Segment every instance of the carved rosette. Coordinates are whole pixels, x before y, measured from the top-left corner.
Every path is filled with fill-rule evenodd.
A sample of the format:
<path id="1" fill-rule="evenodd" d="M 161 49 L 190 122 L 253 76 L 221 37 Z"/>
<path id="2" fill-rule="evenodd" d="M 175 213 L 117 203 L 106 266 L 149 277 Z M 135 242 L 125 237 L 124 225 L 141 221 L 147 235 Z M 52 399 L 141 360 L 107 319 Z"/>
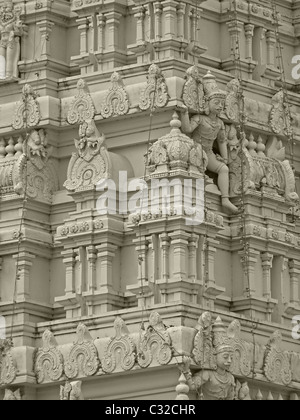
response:
<path id="1" fill-rule="evenodd" d="M 8 385 L 12 383 L 13 383 L 16 378 L 17 372 L 11 351 L 12 347 L 12 342 L 9 340 L 0 340 L 0 385 Z"/>
<path id="2" fill-rule="evenodd" d="M 235 319 L 230 325 L 228 329 L 228 334 L 231 339 L 232 346 L 234 351 L 234 357 L 232 366 L 231 371 L 234 375 L 247 377 L 251 375 L 252 369 L 251 359 L 250 348 L 249 350 L 250 344 L 241 339 L 241 326 L 239 322 Z"/>
<path id="3" fill-rule="evenodd" d="M 281 89 L 278 93 L 276 93 L 272 99 L 272 107 L 270 115 L 270 125 L 274 133 L 281 135 L 291 135 L 292 131 L 291 123 L 291 119 L 288 104 L 285 102 L 284 93 Z"/>
<path id="4" fill-rule="evenodd" d="M 156 64 L 152 64 L 149 69 L 148 81 L 146 88 L 142 92 L 140 98 L 139 106 L 141 110 L 145 110 L 165 107 L 167 105 L 169 98 L 167 85 L 164 76 L 159 68 Z"/>
<path id="5" fill-rule="evenodd" d="M 114 72 L 111 77 L 111 81 L 112 85 L 101 107 L 101 115 L 106 119 L 115 116 L 119 116 L 126 115 L 129 110 L 129 100 L 128 95 L 124 86 L 123 81 L 119 73 Z"/>
<path id="6" fill-rule="evenodd" d="M 29 128 L 37 126 L 39 123 L 41 118 L 40 107 L 38 101 L 37 102 L 38 95 L 28 83 L 23 87 L 22 94 L 22 99 L 17 105 L 12 126 L 16 130 L 24 128 Z"/>
<path id="7" fill-rule="evenodd" d="M 150 324 L 146 331 L 141 335 L 138 345 L 138 364 L 143 368 L 150 366 L 154 359 L 161 365 L 167 365 L 171 361 L 172 357 L 171 339 L 164 324 L 160 316 L 157 312 L 153 312 L 150 316 L 149 324 Z"/>
<path id="8" fill-rule="evenodd" d="M 81 124 L 85 121 L 94 119 L 95 113 L 95 108 L 87 85 L 85 81 L 80 79 L 77 85 L 77 89 L 78 91 L 73 101 L 70 106 L 67 117 L 68 124 Z"/>
<path id="9" fill-rule="evenodd" d="M 100 367 L 100 363 L 97 350 L 92 340 L 92 338 L 86 326 L 82 323 L 77 326 L 77 339 L 74 344 L 65 362 L 65 373 L 68 379 L 72 379 L 76 378 L 80 376 L 86 377 L 95 375 Z"/>
<path id="10" fill-rule="evenodd" d="M 105 138 L 103 134 L 100 134 L 93 120 L 89 120 L 81 125 L 79 131 L 80 139 L 75 141 L 77 152 L 72 155 L 68 168 L 67 180 L 64 185 L 68 191 L 78 191 L 91 189 L 95 188 L 100 180 L 110 177 L 110 170 L 111 166 L 110 161 L 109 154 L 105 145 Z"/>
<path id="11" fill-rule="evenodd" d="M 185 105 L 189 110 L 189 111 L 199 113 L 204 111 L 204 91 L 199 70 L 197 66 L 192 66 L 187 70 L 185 78 L 186 79 L 183 90 L 183 94 L 182 98 Z"/>
<path id="12" fill-rule="evenodd" d="M 62 377 L 63 373 L 63 357 L 61 353 L 57 348 L 57 344 L 55 338 L 53 334 L 50 330 L 46 330 L 43 335 L 43 347 L 39 349 L 36 355 L 35 362 L 34 370 L 37 378 L 37 383 L 42 383 L 48 381 L 58 381 Z"/>
<path id="13" fill-rule="evenodd" d="M 271 382 L 285 385 L 289 385 L 292 381 L 292 376 L 290 359 L 290 355 L 286 352 L 282 351 L 280 347 L 282 340 L 281 332 L 277 331 L 273 333 L 270 339 L 265 352 L 264 369 L 264 373 L 267 379 Z"/>
<path id="14" fill-rule="evenodd" d="M 136 349 L 135 345 L 133 341 L 129 336 L 129 332 L 127 326 L 122 318 L 118 317 L 115 321 L 114 325 L 116 333 L 115 337 L 111 339 L 106 348 L 102 365 L 103 371 L 107 373 L 112 373 L 119 368 L 125 371 L 129 371 L 134 367 L 136 358 Z"/>

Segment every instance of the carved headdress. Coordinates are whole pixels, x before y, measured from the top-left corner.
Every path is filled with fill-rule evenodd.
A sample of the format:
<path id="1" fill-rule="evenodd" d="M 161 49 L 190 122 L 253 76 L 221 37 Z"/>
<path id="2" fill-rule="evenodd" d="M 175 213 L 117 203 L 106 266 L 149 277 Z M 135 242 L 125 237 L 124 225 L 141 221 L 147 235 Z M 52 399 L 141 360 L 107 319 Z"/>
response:
<path id="1" fill-rule="evenodd" d="M 209 70 L 206 75 L 203 77 L 202 81 L 204 89 L 205 97 L 206 101 L 209 101 L 216 98 L 223 99 L 225 100 L 226 96 L 225 92 L 219 90 L 216 80 L 216 78 Z"/>
<path id="2" fill-rule="evenodd" d="M 234 350 L 233 346 L 232 339 L 229 335 L 220 317 L 218 317 L 215 322 L 213 326 L 213 340 L 214 354 L 218 354 L 226 352 L 233 352 Z"/>

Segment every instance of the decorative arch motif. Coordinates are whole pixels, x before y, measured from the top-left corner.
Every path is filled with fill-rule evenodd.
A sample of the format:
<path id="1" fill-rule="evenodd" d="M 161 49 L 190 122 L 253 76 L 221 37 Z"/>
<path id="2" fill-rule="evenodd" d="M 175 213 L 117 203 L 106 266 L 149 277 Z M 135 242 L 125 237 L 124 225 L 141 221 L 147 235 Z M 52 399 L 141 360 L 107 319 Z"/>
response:
<path id="1" fill-rule="evenodd" d="M 170 362 L 172 358 L 171 339 L 163 322 L 160 315 L 156 312 L 152 312 L 150 316 L 149 323 L 150 325 L 140 338 L 138 345 L 138 364 L 143 368 L 150 366 L 154 359 L 161 365 L 166 365 Z"/>
<path id="2" fill-rule="evenodd" d="M 77 339 L 74 344 L 65 362 L 65 373 L 68 379 L 72 379 L 76 378 L 80 376 L 94 376 L 100 367 L 100 363 L 97 350 L 92 340 L 92 338 L 86 326 L 82 323 L 77 326 Z"/>
<path id="3" fill-rule="evenodd" d="M 36 127 L 39 123 L 41 118 L 40 107 L 38 101 L 37 102 L 38 95 L 28 83 L 23 87 L 22 94 L 22 99 L 17 105 L 12 125 L 13 128 L 17 130 L 24 128 L 29 128 Z"/>
<path id="4" fill-rule="evenodd" d="M 11 340 L 0 340 L 0 385 L 8 385 L 12 383 L 13 383 L 16 378 L 17 372 L 11 351 L 11 350 L 13 346 Z"/>
<path id="5" fill-rule="evenodd" d="M 52 332 L 47 329 L 43 335 L 43 347 L 38 350 L 35 361 L 35 365 L 34 369 L 37 379 L 37 383 L 42 383 L 48 380 L 53 381 L 58 381 L 62 377 L 63 373 L 63 357 L 61 353 L 57 348 L 57 344 L 54 336 Z"/>
<path id="6" fill-rule="evenodd" d="M 95 107 L 86 82 L 82 79 L 80 79 L 77 84 L 77 89 L 78 91 L 73 101 L 70 106 L 67 117 L 68 124 L 81 124 L 85 121 L 94 119 L 95 113 Z"/>
<path id="7" fill-rule="evenodd" d="M 129 100 L 128 95 L 124 86 L 122 78 L 120 74 L 116 72 L 114 72 L 111 77 L 112 86 L 109 91 L 101 107 L 101 115 L 106 119 L 111 117 L 116 116 L 126 115 L 129 110 Z"/>
<path id="8" fill-rule="evenodd" d="M 136 349 L 135 345 L 133 341 L 129 336 L 129 331 L 123 319 L 119 317 L 115 320 L 114 326 L 116 333 L 115 337 L 111 339 L 106 348 L 102 365 L 103 371 L 107 373 L 113 373 L 118 367 L 125 371 L 129 371 L 134 367 L 136 358 Z"/>
<path id="9" fill-rule="evenodd" d="M 139 106 L 141 110 L 145 110 L 158 108 L 162 108 L 166 106 L 169 100 L 168 89 L 166 82 L 161 70 L 156 64 L 152 64 L 149 69 L 149 75 L 147 76 L 148 80 L 147 85 L 143 90 L 140 97 L 140 101 Z"/>
<path id="10" fill-rule="evenodd" d="M 292 381 L 292 376 L 290 359 L 290 355 L 286 352 L 282 351 L 280 347 L 282 342 L 282 336 L 279 331 L 275 331 L 272 335 L 270 339 L 265 352 L 264 369 L 264 373 L 266 377 L 270 382 L 282 384 L 288 386 Z"/>

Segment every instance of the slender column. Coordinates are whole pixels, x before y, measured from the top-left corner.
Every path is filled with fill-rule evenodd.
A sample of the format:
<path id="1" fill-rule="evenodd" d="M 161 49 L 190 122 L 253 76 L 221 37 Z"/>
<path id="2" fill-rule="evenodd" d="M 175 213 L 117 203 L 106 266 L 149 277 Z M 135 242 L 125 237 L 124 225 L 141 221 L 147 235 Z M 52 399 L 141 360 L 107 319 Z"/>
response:
<path id="1" fill-rule="evenodd" d="M 269 253 L 263 253 L 261 257 L 262 257 L 263 277 L 263 297 L 268 298 L 266 299 L 271 299 L 271 271 L 273 260 L 273 255 Z"/>
<path id="2" fill-rule="evenodd" d="M 299 303 L 299 292 L 300 272 L 300 262 L 296 260 L 290 260 L 289 263 L 290 284 L 290 303 L 298 305 Z"/>
<path id="3" fill-rule="evenodd" d="M 154 3 L 155 19 L 155 37 L 156 41 L 157 41 L 161 40 L 162 36 L 162 16 L 163 10 L 161 1 L 156 3 Z"/>
<path id="4" fill-rule="evenodd" d="M 96 290 L 96 268 L 97 254 L 97 250 L 95 246 L 89 246 L 87 249 L 88 270 L 88 290 L 92 292 Z"/>
<path id="5" fill-rule="evenodd" d="M 251 60 L 253 59 L 253 44 L 254 28 L 255 28 L 253 24 L 247 24 L 246 26 L 245 24 L 245 28 L 246 46 L 246 59 Z"/>
<path id="6" fill-rule="evenodd" d="M 165 28 L 164 33 L 164 37 L 171 38 L 175 37 L 177 34 L 177 2 L 176 2 L 172 0 L 167 0 L 162 2 L 163 7 L 164 19 Z"/>
<path id="7" fill-rule="evenodd" d="M 100 258 L 100 287 L 106 287 L 110 290 L 113 290 L 113 271 L 112 273 L 113 265 L 113 260 L 115 256 L 115 251 L 117 250 L 117 246 L 107 243 L 97 246 L 98 254 L 98 258 Z"/>
<path id="8" fill-rule="evenodd" d="M 105 15 L 106 17 L 106 21 L 108 28 L 108 49 L 118 49 L 119 45 L 119 30 L 120 20 L 122 16 L 123 15 L 117 12 L 110 12 Z"/>
<path id="9" fill-rule="evenodd" d="M 162 250 L 162 279 L 166 282 L 168 282 L 169 278 L 169 259 L 170 243 L 170 239 L 167 233 L 164 233 L 160 235 L 161 246 Z"/>
<path id="10" fill-rule="evenodd" d="M 198 236 L 194 234 L 192 234 L 191 239 L 190 237 L 188 246 L 189 252 L 189 279 L 194 282 L 197 278 L 197 256 Z"/>
<path id="11" fill-rule="evenodd" d="M 66 284 L 65 293 L 68 294 L 74 294 L 75 292 L 75 274 L 74 270 L 75 266 L 75 253 L 73 249 L 69 249 L 62 252 L 63 258 L 63 263 L 65 264 L 66 268 Z"/>
<path id="12" fill-rule="evenodd" d="M 185 35 L 184 20 L 185 13 L 186 9 L 186 4 L 184 3 L 179 3 L 179 5 L 177 7 L 178 25 L 178 37 L 182 39 L 184 39 Z"/>
<path id="13" fill-rule="evenodd" d="M 275 52 L 276 40 L 275 33 L 272 31 L 267 31 L 266 35 L 267 51 L 267 65 L 274 67 L 275 65 Z"/>
<path id="14" fill-rule="evenodd" d="M 43 20 L 38 22 L 37 21 L 37 25 L 41 34 L 41 58 L 44 59 L 50 56 L 50 45 L 49 40 L 50 42 L 50 37 L 53 27 L 55 24 L 52 22 L 45 20 Z"/>
<path id="15" fill-rule="evenodd" d="M 104 15 L 105 14 L 101 14 L 97 15 L 98 34 L 98 51 L 102 54 L 105 49 L 105 33 L 106 19 Z"/>
<path id="16" fill-rule="evenodd" d="M 140 6 L 136 8 L 136 10 L 135 17 L 137 21 L 136 38 L 136 42 L 139 43 L 144 42 L 145 40 L 145 8 L 144 6 Z"/>
<path id="17" fill-rule="evenodd" d="M 84 18 L 77 19 L 77 23 L 79 24 L 78 28 L 80 33 L 80 54 L 82 55 L 87 54 L 88 50 L 87 40 L 88 24 L 88 20 L 85 16 Z"/>

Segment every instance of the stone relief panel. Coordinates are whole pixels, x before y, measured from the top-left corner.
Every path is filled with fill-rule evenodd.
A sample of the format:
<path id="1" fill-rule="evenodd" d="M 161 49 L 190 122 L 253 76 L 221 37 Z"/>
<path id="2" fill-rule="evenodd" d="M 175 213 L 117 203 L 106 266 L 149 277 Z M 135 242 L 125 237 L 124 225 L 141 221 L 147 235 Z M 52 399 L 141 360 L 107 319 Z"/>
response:
<path id="1" fill-rule="evenodd" d="M 39 123 L 41 119 L 41 115 L 39 103 L 38 103 L 37 99 L 39 95 L 33 89 L 28 83 L 22 88 L 22 99 L 17 105 L 13 121 L 12 126 L 15 130 L 19 130 L 23 128 L 31 128 L 36 127 Z"/>
<path id="2" fill-rule="evenodd" d="M 70 106 L 68 112 L 67 116 L 67 120 L 69 124 L 82 124 L 86 121 L 93 120 L 95 115 L 95 107 L 86 82 L 82 79 L 80 79 L 77 84 L 77 93 Z"/>
<path id="3" fill-rule="evenodd" d="M 290 354 L 281 350 L 282 337 L 280 332 L 276 330 L 272 335 L 267 346 L 265 353 L 264 369 L 264 373 L 266 377 L 270 382 L 282 384 L 288 386 L 292 381 L 292 376 L 290 360 Z"/>
<path id="4" fill-rule="evenodd" d="M 120 74 L 116 72 L 114 72 L 111 77 L 111 82 L 112 86 L 111 86 L 105 99 L 101 106 L 101 113 L 102 117 L 106 119 L 112 117 L 126 115 L 129 111 L 129 98 L 124 85 L 122 78 Z"/>
<path id="5" fill-rule="evenodd" d="M 108 152 L 105 143 L 105 136 L 99 132 L 94 121 L 95 120 L 88 120 L 81 124 L 79 130 L 79 139 L 75 139 L 75 144 L 77 152 L 72 155 L 68 168 L 67 180 L 64 185 L 67 190 L 72 192 L 85 190 L 94 189 L 99 181 L 104 178 L 109 178 L 111 166 Z"/>
<path id="6" fill-rule="evenodd" d="M 142 91 L 140 97 L 139 108 L 142 110 L 152 110 L 158 108 L 162 108 L 166 106 L 169 100 L 168 89 L 165 79 L 161 70 L 156 64 L 152 64 L 149 69 L 148 80 L 147 85 Z"/>
<path id="7" fill-rule="evenodd" d="M 166 365 L 171 361 L 172 357 L 172 352 L 171 339 L 167 331 L 167 328 L 164 324 L 160 316 L 157 312 L 152 312 L 149 321 L 149 325 L 146 331 L 144 331 L 140 337 L 137 348 L 138 352 L 137 356 L 138 364 L 143 368 L 150 366 L 154 360 L 161 365 Z"/>
<path id="8" fill-rule="evenodd" d="M 270 125 L 274 133 L 278 135 L 291 135 L 292 131 L 291 119 L 290 114 L 289 108 L 286 102 L 285 103 L 284 92 L 281 90 L 273 96 L 272 101 L 272 108 L 270 114 Z"/>
<path id="9" fill-rule="evenodd" d="M 0 343 L 0 385 L 8 385 L 12 383 L 13 383 L 16 378 L 17 374 L 17 370 L 13 358 L 11 350 L 12 350 L 13 345 L 11 340 L 2 340 L 1 338 Z"/>
<path id="10" fill-rule="evenodd" d="M 62 377 L 63 373 L 63 357 L 60 351 L 58 350 L 57 345 L 55 338 L 53 334 L 50 330 L 46 330 L 43 335 L 43 347 L 38 350 L 35 359 L 34 369 L 37 379 L 37 383 L 43 383 L 49 381 L 58 381 Z"/>
<path id="11" fill-rule="evenodd" d="M 123 319 L 119 317 L 115 321 L 114 326 L 116 333 L 115 337 L 111 338 L 110 342 L 107 345 L 102 363 L 102 368 L 105 373 L 113 373 L 117 368 L 125 371 L 129 371 L 134 367 L 136 359 L 136 347 L 134 342 L 129 335 L 129 331 Z"/>
<path id="12" fill-rule="evenodd" d="M 95 375 L 100 367 L 100 363 L 97 350 L 94 344 L 91 336 L 87 328 L 84 324 L 79 324 L 77 328 L 77 338 L 66 359 L 64 365 L 66 377 L 70 379 L 74 379 L 78 377 L 87 377 Z"/>

